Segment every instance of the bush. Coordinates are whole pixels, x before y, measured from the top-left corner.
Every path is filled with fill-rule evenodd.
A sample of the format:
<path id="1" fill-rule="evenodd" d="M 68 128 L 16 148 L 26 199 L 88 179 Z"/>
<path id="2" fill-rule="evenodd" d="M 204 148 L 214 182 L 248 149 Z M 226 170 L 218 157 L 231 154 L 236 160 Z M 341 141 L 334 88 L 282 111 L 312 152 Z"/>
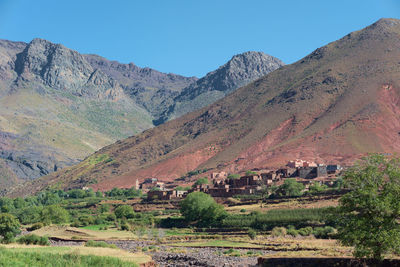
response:
<path id="1" fill-rule="evenodd" d="M 118 206 L 115 210 L 114 213 L 117 219 L 118 218 L 120 219 L 125 218 L 133 218 L 134 216 L 134 212 L 132 206 L 124 205 L 120 205 L 122 206 Z"/>
<path id="2" fill-rule="evenodd" d="M 300 233 L 293 227 L 292 228 L 288 228 L 287 230 L 287 234 L 292 236 L 295 237 Z"/>
<path id="3" fill-rule="evenodd" d="M 88 247 L 95 247 L 112 248 L 116 248 L 118 247 L 114 244 L 109 244 L 103 241 L 96 241 L 90 240 L 86 242 L 85 246 Z"/>
<path id="4" fill-rule="evenodd" d="M 249 229 L 248 231 L 248 235 L 251 239 L 255 239 L 257 235 L 256 231 L 252 229 Z"/>
<path id="5" fill-rule="evenodd" d="M 198 224 L 204 226 L 210 226 L 221 221 L 227 215 L 223 207 L 215 202 L 215 200 L 209 195 L 202 192 L 191 192 L 181 203 L 181 212 L 182 214 L 188 222 L 193 222 L 198 221 Z"/>
<path id="6" fill-rule="evenodd" d="M 274 227 L 271 232 L 271 234 L 273 237 L 277 237 L 284 236 L 287 234 L 287 229 L 284 227 Z"/>
<path id="7" fill-rule="evenodd" d="M 68 221 L 69 219 L 69 213 L 63 208 L 57 205 L 52 205 L 45 207 L 41 212 L 41 221 L 46 224 L 52 224 L 50 223 L 59 224 L 64 223 Z"/>
<path id="8" fill-rule="evenodd" d="M 49 246 L 50 244 L 48 237 L 44 236 L 40 236 L 33 234 L 27 234 L 29 235 L 24 235 L 18 238 L 17 241 L 17 242 L 21 244 L 25 244 L 30 245 L 30 244 L 37 245 Z"/>
<path id="9" fill-rule="evenodd" d="M 9 243 L 13 241 L 16 235 L 20 233 L 20 224 L 19 222 L 13 215 L 5 213 L 1 213 L 3 214 L 0 214 L 0 234 L 3 238 L 2 242 L 7 243 Z"/>
<path id="10" fill-rule="evenodd" d="M 39 222 L 34 224 L 30 227 L 26 229 L 29 231 L 33 231 L 41 228 L 44 226 L 43 223 Z"/>
<path id="11" fill-rule="evenodd" d="M 242 213 L 244 213 L 248 210 L 244 209 L 241 209 L 240 212 Z"/>
<path id="12" fill-rule="evenodd" d="M 316 238 L 328 239 L 329 238 L 334 237 L 334 236 L 336 233 L 337 232 L 336 229 L 330 226 L 327 226 L 323 227 L 316 227 L 312 233 Z"/>
<path id="13" fill-rule="evenodd" d="M 301 236 L 307 236 L 311 235 L 313 231 L 312 227 L 308 226 L 309 227 L 301 228 L 299 229 L 298 232 Z"/>

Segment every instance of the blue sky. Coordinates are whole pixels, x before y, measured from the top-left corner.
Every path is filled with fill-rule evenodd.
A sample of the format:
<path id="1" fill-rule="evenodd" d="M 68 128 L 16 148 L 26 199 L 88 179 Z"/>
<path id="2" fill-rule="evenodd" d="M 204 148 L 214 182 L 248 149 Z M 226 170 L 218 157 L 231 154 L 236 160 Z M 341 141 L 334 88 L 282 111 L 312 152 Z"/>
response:
<path id="1" fill-rule="evenodd" d="M 66 46 L 82 53 L 92 53 L 125 63 L 132 62 L 141 67 L 150 67 L 161 71 L 200 77 L 226 62 L 235 54 L 247 51 L 261 51 L 277 57 L 287 63 L 295 62 L 317 48 L 342 37 L 352 31 L 361 29 L 382 17 L 400 18 L 400 0 L 303 0 L 277 0 L 273 1 L 265 0 L 151 0 L 133 1 L 49 0 L 0 0 L 0 39 L 5 39 L 28 42 L 35 37 L 43 38 Z"/>

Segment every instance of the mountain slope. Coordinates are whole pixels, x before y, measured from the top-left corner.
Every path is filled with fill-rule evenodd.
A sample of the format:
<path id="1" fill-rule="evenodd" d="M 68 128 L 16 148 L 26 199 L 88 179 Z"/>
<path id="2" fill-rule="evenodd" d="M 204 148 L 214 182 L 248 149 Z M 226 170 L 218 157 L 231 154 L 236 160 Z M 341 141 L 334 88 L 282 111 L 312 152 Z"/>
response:
<path id="1" fill-rule="evenodd" d="M 351 33 L 339 40 L 320 48 L 296 63 L 285 66 L 238 90 L 212 105 L 179 118 L 104 148 L 76 166 L 38 180 L 28 186 L 37 190 L 47 186 L 78 187 L 89 183 L 94 189 L 109 189 L 115 186 L 126 187 L 132 186 L 137 178 L 154 177 L 171 180 L 195 169 L 213 168 L 233 172 L 259 167 L 276 167 L 293 158 L 313 159 L 322 162 L 334 162 L 349 163 L 367 152 L 380 152 L 391 153 L 400 152 L 400 20 L 383 19 L 362 30 Z M 25 193 L 23 188 L 14 192 Z M 106 162 L 98 159 L 110 159 Z"/>
<path id="2" fill-rule="evenodd" d="M 93 67 L 100 70 L 119 82 L 125 93 L 131 97 L 138 104 L 149 112 L 153 117 L 158 118 L 159 114 L 165 109 L 165 106 L 172 104 L 173 98 L 179 94 L 181 90 L 197 80 L 197 77 L 185 77 L 171 73 L 165 74 L 149 68 L 140 68 L 132 63 L 128 64 L 122 64 L 115 61 L 111 61 L 96 55 L 83 55 Z"/>
<path id="3" fill-rule="evenodd" d="M 82 55 L 61 45 L 51 43 L 41 39 L 34 39 L 30 44 L 0 40 L 0 162 L 8 174 L 0 182 L 5 187 L 16 181 L 15 177 L 22 179 L 33 179 L 74 163 L 100 148 L 117 140 L 151 127 L 151 116 L 127 96 L 117 82 L 89 64 Z"/>
<path id="4" fill-rule="evenodd" d="M 216 70 L 209 73 L 204 77 L 194 83 L 183 89 L 181 93 L 174 98 L 173 103 L 164 111 L 159 120 L 155 122 L 156 125 L 181 116 L 192 111 L 199 109 L 213 103 L 222 98 L 236 89 L 245 85 L 271 72 L 284 65 L 283 62 L 276 58 L 261 52 L 251 52 L 251 51 L 233 56 L 228 62 L 220 67 Z"/>
<path id="5" fill-rule="evenodd" d="M 165 74 L 149 68 L 141 68 L 132 64 L 123 64 L 94 55 L 83 55 L 64 46 L 41 39 L 34 39 L 29 44 L 4 40 L 0 40 L 0 161 L 3 177 L 0 181 L 0 188 L 8 188 L 22 179 L 33 179 L 76 163 L 91 153 L 115 141 L 140 132 L 153 126 L 153 121 L 157 121 L 161 113 L 169 106 L 173 104 L 174 98 L 180 94 L 182 90 L 199 79 L 192 77 L 185 77 L 174 74 Z M 239 77 L 231 81 L 230 87 L 240 84 L 255 76 L 242 75 L 237 67 Z M 250 57 L 246 63 L 256 69 L 258 63 L 263 70 L 264 62 L 252 62 Z M 234 70 L 229 75 L 235 76 Z"/>

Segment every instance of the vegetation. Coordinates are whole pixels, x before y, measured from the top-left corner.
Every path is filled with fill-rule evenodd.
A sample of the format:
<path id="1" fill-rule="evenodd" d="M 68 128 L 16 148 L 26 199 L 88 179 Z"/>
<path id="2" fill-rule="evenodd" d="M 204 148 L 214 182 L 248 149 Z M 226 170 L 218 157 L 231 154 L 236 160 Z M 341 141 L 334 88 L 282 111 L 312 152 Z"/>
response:
<path id="1" fill-rule="evenodd" d="M 37 251 L 39 250 L 32 251 L 0 248 L 0 266 L 28 266 L 45 267 L 49 266 L 56 267 L 67 267 L 71 266 L 78 267 L 87 267 L 91 266 L 95 267 L 100 266 L 104 267 L 108 266 L 125 267 L 134 267 L 139 265 L 132 262 L 126 262 L 114 257 L 90 255 L 80 255 L 76 253 L 67 253 L 63 254 L 57 253 L 48 253 L 44 251 Z"/>
<path id="2" fill-rule="evenodd" d="M 193 185 L 195 187 L 197 186 L 209 184 L 209 181 L 207 177 L 201 177 L 203 178 L 199 178 Z"/>
<path id="3" fill-rule="evenodd" d="M 20 233 L 20 224 L 19 222 L 13 215 L 5 213 L 1 213 L 3 214 L 0 214 L 0 236 L 2 236 L 2 242 L 5 243 L 9 243 L 13 241 L 16 235 Z"/>
<path id="4" fill-rule="evenodd" d="M 109 244 L 103 241 L 96 241 L 90 240 L 85 243 L 86 248 L 87 247 L 95 247 L 112 248 L 116 248 L 118 247 L 114 244 Z"/>
<path id="5" fill-rule="evenodd" d="M 41 221 L 45 223 L 46 224 L 52 224 L 50 223 L 59 224 L 64 223 L 69 221 L 69 213 L 63 208 L 58 205 L 52 205 L 45 207 L 41 212 Z"/>
<path id="6" fill-rule="evenodd" d="M 222 222 L 222 226 L 229 228 L 242 228 L 249 227 L 262 230 L 269 230 L 276 227 L 293 225 L 300 228 L 300 227 L 318 224 L 323 224 L 329 221 L 329 209 L 325 208 L 313 208 L 311 209 L 282 209 L 270 210 L 265 213 L 253 212 L 249 214 L 229 214 Z"/>
<path id="7" fill-rule="evenodd" d="M 217 223 L 221 221 L 225 216 L 226 218 L 226 213 L 223 207 L 215 202 L 215 200 L 209 195 L 202 192 L 194 192 L 189 194 L 181 203 L 181 212 L 185 219 L 189 222 L 198 222 L 199 225 L 212 225 Z"/>
<path id="8" fill-rule="evenodd" d="M 240 175 L 238 174 L 230 174 L 226 177 L 229 179 L 239 179 L 240 177 Z"/>
<path id="9" fill-rule="evenodd" d="M 47 236 L 40 236 L 33 234 L 27 234 L 29 235 L 24 235 L 20 236 L 17 240 L 17 242 L 21 244 L 34 245 L 39 245 L 46 246 L 50 245 L 50 243 Z"/>
<path id="10" fill-rule="evenodd" d="M 300 196 L 303 194 L 304 186 L 304 185 L 298 182 L 293 178 L 290 179 L 285 179 L 283 184 L 281 186 L 280 185 L 275 193 L 275 194 L 279 196 L 294 197 Z"/>
<path id="11" fill-rule="evenodd" d="M 335 215 L 339 229 L 338 237 L 344 245 L 355 246 L 354 255 L 359 258 L 364 257 L 369 257 L 378 260 L 382 260 L 385 254 L 393 252 L 400 253 L 400 226 L 399 222 L 400 218 L 400 158 L 387 159 L 384 156 L 375 154 L 363 159 L 364 160 L 345 172 L 344 179 L 344 185 L 352 190 L 340 199 L 340 204 Z"/>
<path id="12" fill-rule="evenodd" d="M 134 212 L 132 206 L 125 205 L 121 205 L 115 209 L 114 213 L 116 217 L 117 218 L 121 219 L 125 218 L 125 219 L 129 218 L 133 218 L 134 216 Z"/>

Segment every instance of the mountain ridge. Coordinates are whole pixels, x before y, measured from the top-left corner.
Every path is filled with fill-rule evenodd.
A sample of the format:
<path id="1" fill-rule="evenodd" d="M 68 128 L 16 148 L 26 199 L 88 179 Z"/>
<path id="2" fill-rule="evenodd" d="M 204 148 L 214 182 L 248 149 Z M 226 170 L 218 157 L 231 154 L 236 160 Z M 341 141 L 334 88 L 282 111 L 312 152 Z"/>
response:
<path id="1" fill-rule="evenodd" d="M 133 64 L 123 64 L 95 55 L 84 55 L 61 44 L 56 44 L 36 37 L 29 43 L 0 40 L 0 165 L 5 168 L 5 178 L 0 181 L 0 186 L 10 187 L 8 180 L 16 182 L 16 176 L 22 179 L 34 179 L 78 162 L 102 147 L 116 141 L 138 133 L 153 126 L 153 121 L 159 112 L 172 103 L 174 97 L 190 84 L 198 80 L 196 77 L 185 77 L 170 73 L 166 74 L 149 68 L 141 68 Z"/>
<path id="2" fill-rule="evenodd" d="M 310 159 L 322 163 L 335 163 L 350 164 L 359 157 L 369 152 L 388 153 L 400 152 L 400 120 L 398 107 L 400 103 L 400 21 L 395 19 L 383 19 L 359 31 L 353 32 L 336 41 L 317 49 L 307 56 L 292 64 L 284 66 L 237 90 L 211 105 L 149 130 L 101 149 L 82 163 L 68 169 L 40 179 L 31 185 L 38 190 L 61 181 L 65 189 L 89 184 L 94 189 L 107 190 L 113 187 L 131 187 L 138 178 L 155 177 L 169 181 L 196 169 L 207 169 L 237 172 L 248 169 L 278 167 L 288 160 L 296 158 Z M 111 162 L 101 162 L 87 169 L 86 162 L 104 155 L 110 158 Z"/>

